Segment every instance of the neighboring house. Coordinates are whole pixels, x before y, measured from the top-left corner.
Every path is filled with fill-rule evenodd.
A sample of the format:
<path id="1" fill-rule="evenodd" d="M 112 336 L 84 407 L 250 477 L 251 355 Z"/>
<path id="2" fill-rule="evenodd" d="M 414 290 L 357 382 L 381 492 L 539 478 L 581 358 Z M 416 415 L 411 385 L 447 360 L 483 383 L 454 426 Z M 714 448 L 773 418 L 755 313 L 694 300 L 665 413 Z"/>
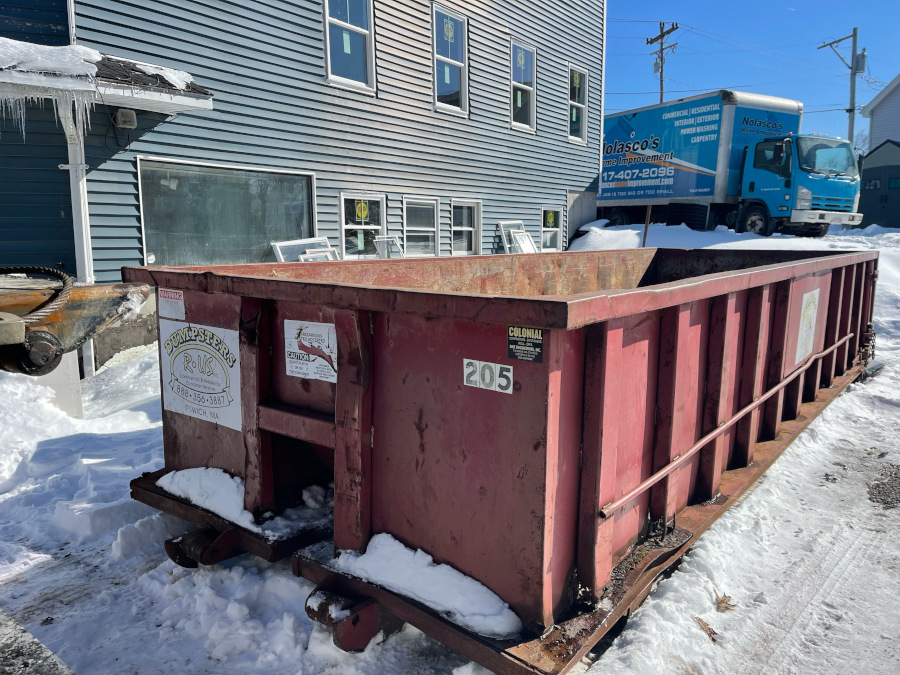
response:
<path id="1" fill-rule="evenodd" d="M 875 148 L 887 140 L 893 140 L 900 141 L 900 73 L 892 80 L 866 105 L 861 109 L 861 114 L 869 120 L 869 148 Z"/>
<path id="2" fill-rule="evenodd" d="M 269 242 L 325 235 L 345 258 L 374 255 L 374 235 L 397 234 L 410 256 L 465 255 L 503 251 L 497 221 L 520 220 L 544 249 L 563 249 L 570 232 L 594 218 L 598 171 L 605 2 L 593 0 L 541 1 L 302 0 L 298 1 L 78 0 L 67 10 L 65 0 L 32 0 L 22 9 L 0 6 L 0 36 L 45 44 L 68 44 L 72 39 L 105 55 L 97 64 L 97 94 L 83 139 L 55 120 L 52 106 L 27 107 L 23 139 L 8 118 L 0 127 L 0 177 L 21 179 L 16 189 L 0 189 L 0 262 L 75 266 L 80 277 L 101 282 L 119 280 L 121 265 L 204 264 L 274 260 Z M 148 64 L 188 71 L 202 87 L 177 80 L 179 71 L 157 70 Z"/>
<path id="3" fill-rule="evenodd" d="M 886 140 L 866 155 L 863 162 L 860 204 L 860 210 L 863 214 L 862 227 L 875 224 L 887 227 L 900 227 L 900 140 Z"/>

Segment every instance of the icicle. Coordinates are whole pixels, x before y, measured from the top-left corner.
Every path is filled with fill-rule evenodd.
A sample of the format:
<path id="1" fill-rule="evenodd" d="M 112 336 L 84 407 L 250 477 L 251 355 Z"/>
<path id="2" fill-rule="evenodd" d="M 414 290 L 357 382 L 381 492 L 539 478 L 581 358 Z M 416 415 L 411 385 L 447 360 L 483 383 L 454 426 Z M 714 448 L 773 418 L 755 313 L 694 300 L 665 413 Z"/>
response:
<path id="1" fill-rule="evenodd" d="M 15 81 L 0 81 L 0 118 L 12 120 L 14 126 L 22 135 L 24 141 L 26 109 L 30 106 L 43 107 L 45 101 L 49 99 L 52 103 L 55 114 L 62 107 L 70 109 L 74 106 L 74 120 L 77 133 L 83 135 L 86 128 L 90 128 L 90 113 L 97 99 L 95 82 L 93 78 L 79 77 L 57 77 L 39 74 L 12 73 L 6 71 L 0 73 L 0 78 L 6 79 L 14 76 Z"/>

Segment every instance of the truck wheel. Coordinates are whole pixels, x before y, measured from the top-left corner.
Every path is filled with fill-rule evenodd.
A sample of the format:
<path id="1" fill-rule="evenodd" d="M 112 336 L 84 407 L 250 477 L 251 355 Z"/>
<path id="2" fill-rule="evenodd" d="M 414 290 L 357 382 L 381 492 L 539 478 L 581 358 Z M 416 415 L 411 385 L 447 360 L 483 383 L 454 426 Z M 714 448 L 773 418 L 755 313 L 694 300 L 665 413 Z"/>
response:
<path id="1" fill-rule="evenodd" d="M 608 223 L 605 225 L 609 227 L 616 226 L 623 226 L 631 224 L 628 215 L 623 211 L 617 208 L 613 208 L 608 215 Z"/>
<path id="2" fill-rule="evenodd" d="M 741 215 L 738 232 L 748 232 L 764 236 L 771 236 L 774 231 L 774 221 L 768 217 L 766 209 L 758 205 L 753 205 L 746 208 Z"/>

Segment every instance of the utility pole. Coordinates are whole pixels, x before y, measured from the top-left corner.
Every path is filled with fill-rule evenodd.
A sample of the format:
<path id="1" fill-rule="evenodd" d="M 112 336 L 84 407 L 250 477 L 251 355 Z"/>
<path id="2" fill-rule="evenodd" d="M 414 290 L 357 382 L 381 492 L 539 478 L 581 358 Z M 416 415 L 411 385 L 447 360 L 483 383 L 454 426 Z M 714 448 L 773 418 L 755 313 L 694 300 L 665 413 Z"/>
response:
<path id="1" fill-rule="evenodd" d="M 665 44 L 665 38 L 679 28 L 678 24 L 670 21 L 670 28 L 665 29 L 665 22 L 659 22 L 660 32 L 656 37 L 646 39 L 647 46 L 659 42 L 659 49 L 657 53 L 657 65 L 659 74 L 660 88 L 660 103 L 663 103 L 664 95 L 664 67 L 665 53 L 668 49 L 674 51 L 678 43 L 667 46 Z"/>
<path id="2" fill-rule="evenodd" d="M 856 108 L 856 76 L 860 73 L 865 72 L 867 56 L 865 48 L 863 48 L 862 53 L 857 54 L 857 48 L 858 28 L 854 27 L 851 35 L 826 43 L 816 49 L 822 49 L 829 46 L 841 60 L 850 70 L 850 96 L 849 107 L 847 110 L 849 116 L 848 133 L 848 139 L 852 144 L 854 141 L 854 132 Z M 848 39 L 852 39 L 852 52 L 850 64 L 848 63 L 834 46 Z"/>

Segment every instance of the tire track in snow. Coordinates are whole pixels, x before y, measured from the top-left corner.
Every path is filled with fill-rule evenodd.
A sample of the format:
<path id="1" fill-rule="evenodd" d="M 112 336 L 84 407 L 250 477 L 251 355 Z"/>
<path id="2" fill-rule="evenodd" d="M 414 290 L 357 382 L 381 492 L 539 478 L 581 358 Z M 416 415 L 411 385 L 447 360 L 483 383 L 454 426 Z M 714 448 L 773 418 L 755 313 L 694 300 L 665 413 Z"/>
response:
<path id="1" fill-rule="evenodd" d="M 837 536 L 818 541 L 814 549 L 790 567 L 781 593 L 758 611 L 756 616 L 748 618 L 757 622 L 734 655 L 734 662 L 722 672 L 759 673 L 792 672 L 802 659 L 802 647 L 811 638 L 821 637 L 819 628 L 814 629 L 814 635 L 810 636 L 810 624 L 815 621 L 821 610 L 834 612 L 835 603 L 828 602 L 843 589 L 845 579 L 859 568 L 859 561 L 868 557 L 875 543 L 875 533 L 869 530 L 854 533 L 844 529 Z M 837 526 L 847 528 L 846 523 Z"/>

